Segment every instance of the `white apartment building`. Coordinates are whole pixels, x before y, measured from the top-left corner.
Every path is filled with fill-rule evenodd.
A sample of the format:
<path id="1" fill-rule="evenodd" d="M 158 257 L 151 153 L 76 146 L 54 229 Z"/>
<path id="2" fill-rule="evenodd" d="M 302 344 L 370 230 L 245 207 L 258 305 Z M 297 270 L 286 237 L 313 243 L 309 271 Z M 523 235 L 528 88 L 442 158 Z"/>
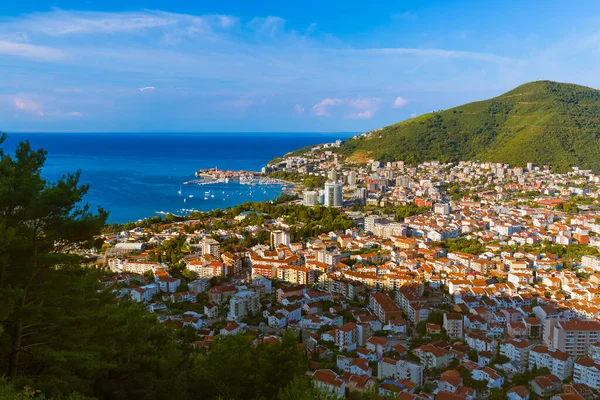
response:
<path id="1" fill-rule="evenodd" d="M 500 354 L 501 354 L 509 358 L 513 367 L 518 371 L 523 372 L 527 369 L 529 358 L 530 349 L 534 347 L 527 340 L 523 339 L 507 339 L 500 344 Z"/>
<path id="2" fill-rule="evenodd" d="M 591 268 L 596 271 L 600 270 L 600 257 L 596 256 L 586 255 L 582 257 L 581 262 L 581 266 L 584 268 Z"/>
<path id="3" fill-rule="evenodd" d="M 259 295 L 253 291 L 246 290 L 238 292 L 230 298 L 230 307 L 228 317 L 231 320 L 238 321 L 250 314 L 257 315 L 260 311 L 260 302 Z"/>
<path id="4" fill-rule="evenodd" d="M 201 243 L 202 245 L 202 254 L 209 254 L 214 256 L 215 257 L 219 257 L 220 255 L 220 245 L 218 241 L 214 239 L 210 238 L 204 238 Z"/>
<path id="5" fill-rule="evenodd" d="M 596 390 L 600 389 L 600 362 L 592 359 L 588 357 L 585 357 L 575 362 L 574 367 L 574 374 L 573 378 L 574 382 L 579 383 L 583 383 Z"/>
<path id="6" fill-rule="evenodd" d="M 385 357 L 378 362 L 377 379 L 384 379 L 388 378 L 399 379 L 406 379 L 420 386 L 423 384 L 423 368 L 419 363 L 403 360 Z"/>
<path id="7" fill-rule="evenodd" d="M 328 207 L 340 207 L 343 205 L 342 184 L 337 182 L 329 181 L 325 183 L 324 191 L 325 191 L 324 201 L 324 205 Z"/>
<path id="8" fill-rule="evenodd" d="M 529 369 L 531 370 L 535 365 L 539 368 L 547 367 L 552 374 L 563 380 L 568 379 L 573 374 L 574 358 L 562 351 L 557 349 L 547 347 L 539 344 L 531 349 L 529 355 Z"/>
<path id="9" fill-rule="evenodd" d="M 276 230 L 271 232 L 270 237 L 270 242 L 271 248 L 275 249 L 276 248 L 281 244 L 282 244 L 289 247 L 290 245 L 290 236 L 289 232 L 281 230 Z"/>
<path id="10" fill-rule="evenodd" d="M 305 191 L 303 194 L 303 205 L 306 206 L 313 207 L 319 204 L 319 199 L 320 197 L 318 192 L 314 191 Z"/>

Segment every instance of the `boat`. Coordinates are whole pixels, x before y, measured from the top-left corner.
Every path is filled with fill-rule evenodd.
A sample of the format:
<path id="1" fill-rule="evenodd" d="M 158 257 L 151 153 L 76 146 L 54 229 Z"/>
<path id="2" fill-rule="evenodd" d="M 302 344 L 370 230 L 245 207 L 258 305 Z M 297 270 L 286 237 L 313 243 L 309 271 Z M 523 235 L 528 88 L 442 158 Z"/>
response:
<path id="1" fill-rule="evenodd" d="M 184 203 L 188 202 L 187 201 L 186 197 L 185 199 L 184 197 Z"/>
<path id="2" fill-rule="evenodd" d="M 206 191 L 205 194 L 205 196 L 209 196 L 210 195 L 210 191 Z"/>
<path id="3" fill-rule="evenodd" d="M 204 200 L 208 200 L 208 196 L 207 198 L 205 195 Z"/>
<path id="4" fill-rule="evenodd" d="M 192 194 L 191 194 L 187 197 L 192 198 L 195 196 Z"/>
<path id="5" fill-rule="evenodd" d="M 181 195 L 182 194 L 181 185 L 178 191 L 178 194 Z"/>

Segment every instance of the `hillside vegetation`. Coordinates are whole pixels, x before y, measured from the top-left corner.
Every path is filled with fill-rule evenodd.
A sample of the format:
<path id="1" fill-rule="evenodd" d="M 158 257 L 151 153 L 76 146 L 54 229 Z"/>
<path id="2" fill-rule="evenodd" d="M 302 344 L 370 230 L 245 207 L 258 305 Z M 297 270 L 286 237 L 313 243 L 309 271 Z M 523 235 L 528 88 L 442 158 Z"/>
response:
<path id="1" fill-rule="evenodd" d="M 522 85 L 498 97 L 416 117 L 372 132 L 366 137 L 359 137 L 347 140 L 340 149 L 342 153 L 355 159 L 366 156 L 383 162 L 401 160 L 411 164 L 434 160 L 445 162 L 464 160 L 476 160 L 508 163 L 514 166 L 524 166 L 528 161 L 539 165 L 550 164 L 556 172 L 564 172 L 575 166 L 600 172 L 600 91 L 583 86 L 549 81 L 537 81 Z"/>

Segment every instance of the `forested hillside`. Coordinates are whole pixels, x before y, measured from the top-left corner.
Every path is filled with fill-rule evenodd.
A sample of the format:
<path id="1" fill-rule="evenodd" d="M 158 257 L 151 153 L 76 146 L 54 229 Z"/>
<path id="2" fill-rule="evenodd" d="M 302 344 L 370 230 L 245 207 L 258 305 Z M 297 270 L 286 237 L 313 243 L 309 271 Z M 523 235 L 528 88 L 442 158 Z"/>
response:
<path id="1" fill-rule="evenodd" d="M 444 161 L 476 160 L 508 163 L 515 166 L 524 166 L 528 161 L 538 165 L 549 164 L 557 171 L 565 172 L 573 165 L 600 172 L 600 91 L 578 85 L 546 81 L 537 81 L 522 85 L 507 93 L 491 99 L 468 104 L 447 110 L 427 114 L 374 131 L 367 135 L 347 140 L 340 149 L 343 154 L 359 159 L 372 158 L 381 161 L 403 160 L 411 164 L 434 160 Z"/>

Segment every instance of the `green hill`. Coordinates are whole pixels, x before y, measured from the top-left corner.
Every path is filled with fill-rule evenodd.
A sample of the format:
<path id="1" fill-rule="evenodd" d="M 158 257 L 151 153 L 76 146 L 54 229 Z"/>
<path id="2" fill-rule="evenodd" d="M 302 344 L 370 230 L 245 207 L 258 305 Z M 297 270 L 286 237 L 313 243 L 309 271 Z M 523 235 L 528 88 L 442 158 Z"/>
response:
<path id="1" fill-rule="evenodd" d="M 433 160 L 446 162 L 462 160 L 476 160 L 508 163 L 515 166 L 523 166 L 528 162 L 551 165 L 555 171 L 564 172 L 575 166 L 600 172 L 600 91 L 583 86 L 549 81 L 537 81 L 522 85 L 507 93 L 491 99 L 467 104 L 455 108 L 423 115 L 374 131 L 365 136 L 350 139 L 343 144 L 340 151 L 351 159 L 359 160 L 369 158 L 385 162 L 399 160 L 412 164 Z"/>

